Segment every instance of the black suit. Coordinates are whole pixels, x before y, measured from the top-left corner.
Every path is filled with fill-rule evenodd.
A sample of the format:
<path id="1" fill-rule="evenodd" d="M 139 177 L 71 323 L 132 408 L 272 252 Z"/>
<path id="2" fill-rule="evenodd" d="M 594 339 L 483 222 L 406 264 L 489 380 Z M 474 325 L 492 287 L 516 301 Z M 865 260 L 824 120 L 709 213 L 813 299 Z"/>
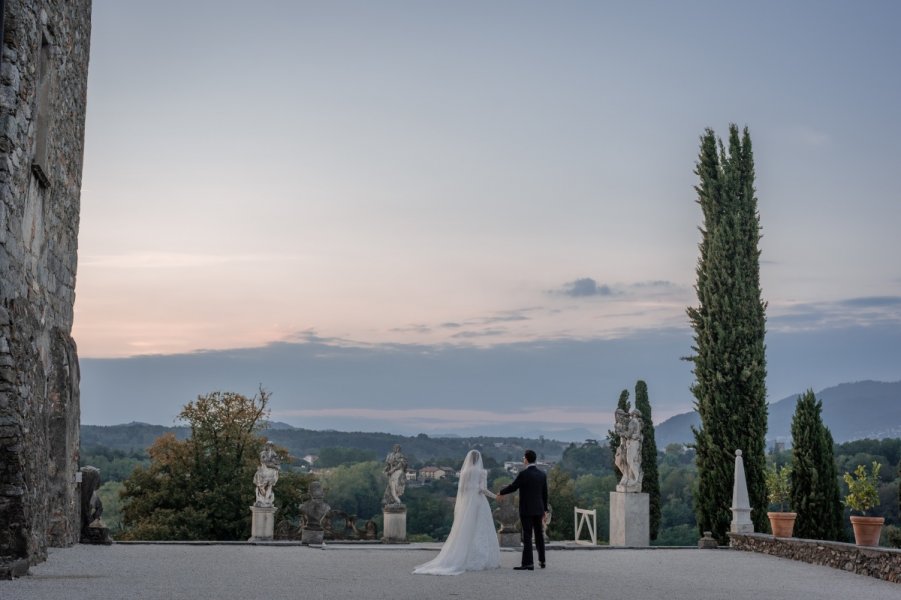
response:
<path id="1" fill-rule="evenodd" d="M 532 542 L 533 532 L 540 564 L 545 564 L 545 549 L 543 531 L 543 517 L 548 508 L 548 492 L 546 475 L 534 465 L 530 465 L 520 472 L 512 483 L 500 490 L 500 494 L 505 495 L 519 490 L 519 509 L 522 526 L 523 545 L 522 566 L 533 566 Z"/>

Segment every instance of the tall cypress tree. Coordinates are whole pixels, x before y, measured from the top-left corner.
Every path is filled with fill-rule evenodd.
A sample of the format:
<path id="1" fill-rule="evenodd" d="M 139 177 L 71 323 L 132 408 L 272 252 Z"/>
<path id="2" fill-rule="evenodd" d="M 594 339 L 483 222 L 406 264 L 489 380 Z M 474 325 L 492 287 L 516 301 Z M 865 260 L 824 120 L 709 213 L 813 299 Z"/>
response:
<path id="1" fill-rule="evenodd" d="M 696 190 L 703 217 L 696 287 L 698 305 L 687 310 L 694 333 L 692 362 L 695 379 L 692 389 L 702 426 L 694 431 L 698 473 L 698 494 L 695 501 L 699 531 L 711 531 L 724 543 L 731 518 L 730 511 L 734 472 L 734 450 L 742 450 L 755 531 L 764 531 L 766 521 L 765 458 L 765 438 L 767 422 L 765 379 L 765 304 L 761 299 L 759 272 L 759 249 L 760 229 L 754 185 L 755 172 L 750 136 L 746 127 L 741 137 L 734 123 L 729 129 L 728 151 L 709 128 L 701 138 L 700 153 L 695 172 L 700 178 Z"/>
<path id="2" fill-rule="evenodd" d="M 630 412 L 631 408 L 629 400 L 629 390 L 623 389 L 620 395 L 617 404 L 617 408 L 626 412 Z M 619 437 L 614 430 L 608 430 L 608 442 L 611 452 L 611 456 L 615 457 L 617 448 L 619 447 L 620 443 Z M 615 464 L 612 466 L 618 482 L 621 479 L 623 474 Z"/>
<path id="3" fill-rule="evenodd" d="M 649 399 L 647 385 L 643 380 L 638 380 L 635 387 L 635 408 L 641 412 L 643 424 L 642 431 L 643 437 L 641 462 L 643 475 L 642 492 L 649 494 L 649 520 L 650 540 L 656 540 L 659 529 L 661 518 L 660 489 L 657 465 L 657 450 L 654 425 L 652 419 L 652 411 Z"/>
<path id="4" fill-rule="evenodd" d="M 791 426 L 793 448 L 792 453 L 791 500 L 792 509 L 797 512 L 794 531 L 795 537 L 820 540 L 840 540 L 843 536 L 843 514 L 833 452 L 832 435 L 822 422 L 822 404 L 811 389 L 798 398 Z"/>

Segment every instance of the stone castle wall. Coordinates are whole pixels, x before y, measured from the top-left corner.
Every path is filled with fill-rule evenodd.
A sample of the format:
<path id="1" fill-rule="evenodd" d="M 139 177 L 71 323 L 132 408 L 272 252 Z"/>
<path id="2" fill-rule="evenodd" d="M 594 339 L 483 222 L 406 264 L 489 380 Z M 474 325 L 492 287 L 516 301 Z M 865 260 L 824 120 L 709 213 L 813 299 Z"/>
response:
<path id="1" fill-rule="evenodd" d="M 91 17 L 91 0 L 3 0 L 3 41 L 0 59 L 0 565 L 27 565 L 45 559 L 47 546 L 69 546 L 78 540 L 80 529 L 80 500 L 74 474 L 78 471 L 79 401 L 79 370 L 75 344 L 71 336 L 75 283 Z"/>

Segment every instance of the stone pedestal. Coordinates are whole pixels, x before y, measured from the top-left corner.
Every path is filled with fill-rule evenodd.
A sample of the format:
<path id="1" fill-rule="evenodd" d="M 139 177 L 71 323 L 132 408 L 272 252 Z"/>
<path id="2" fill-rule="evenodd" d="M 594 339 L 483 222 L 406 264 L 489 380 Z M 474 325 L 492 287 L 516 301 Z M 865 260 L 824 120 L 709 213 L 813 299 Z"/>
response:
<path id="1" fill-rule="evenodd" d="M 254 542 L 261 541 L 272 541 L 274 537 L 274 517 L 277 507 L 265 507 L 251 506 L 252 516 L 252 536 L 248 541 Z"/>
<path id="2" fill-rule="evenodd" d="M 112 539 L 109 532 L 110 530 L 101 519 L 95 519 L 82 533 L 80 542 L 87 544 L 112 545 Z"/>
<path id="3" fill-rule="evenodd" d="M 509 548 L 520 548 L 522 545 L 520 532 L 500 532 L 497 534 L 500 547 Z"/>
<path id="4" fill-rule="evenodd" d="M 648 546 L 650 542 L 649 529 L 649 496 L 645 493 L 634 493 L 610 492 L 610 535 L 609 546 L 643 547 Z"/>
<path id="5" fill-rule="evenodd" d="M 406 524 L 406 506 L 402 504 L 386 505 L 383 509 L 383 520 L 384 526 L 382 541 L 385 543 L 407 543 Z"/>
<path id="6" fill-rule="evenodd" d="M 314 530 L 303 528 L 301 536 L 301 543 L 305 545 L 319 545 L 323 544 L 324 536 L 324 531 L 320 529 L 318 530 Z"/>

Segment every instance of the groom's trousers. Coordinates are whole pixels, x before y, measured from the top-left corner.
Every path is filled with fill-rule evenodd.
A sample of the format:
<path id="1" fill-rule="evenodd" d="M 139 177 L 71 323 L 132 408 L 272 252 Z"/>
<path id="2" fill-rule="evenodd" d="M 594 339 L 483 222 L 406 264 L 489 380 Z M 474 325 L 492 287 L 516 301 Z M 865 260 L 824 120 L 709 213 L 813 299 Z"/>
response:
<path id="1" fill-rule="evenodd" d="M 534 566 L 532 546 L 533 531 L 538 557 L 539 563 L 545 564 L 545 548 L 542 516 L 522 516 L 521 518 L 523 547 L 522 562 L 522 566 Z"/>

